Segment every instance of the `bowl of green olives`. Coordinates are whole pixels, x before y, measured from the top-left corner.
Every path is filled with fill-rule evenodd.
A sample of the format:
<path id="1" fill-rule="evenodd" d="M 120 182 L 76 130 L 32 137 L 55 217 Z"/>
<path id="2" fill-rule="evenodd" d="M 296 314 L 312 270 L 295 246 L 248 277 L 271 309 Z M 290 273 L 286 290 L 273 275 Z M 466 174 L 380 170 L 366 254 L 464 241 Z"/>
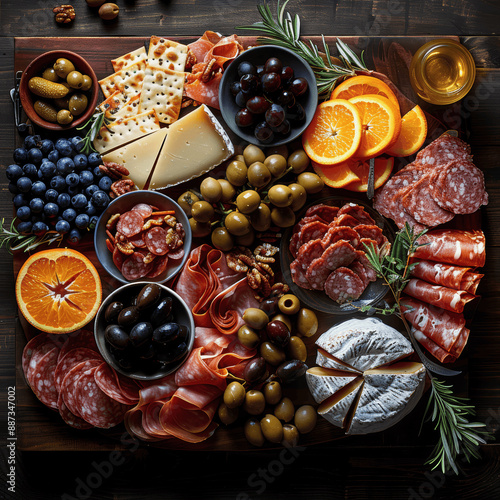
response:
<path id="1" fill-rule="evenodd" d="M 82 57 L 74 52 L 63 50 L 57 50 L 44 53 L 34 59 L 23 72 L 20 83 L 19 92 L 22 106 L 29 119 L 36 125 L 49 130 L 60 131 L 69 129 L 82 125 L 87 122 L 94 112 L 97 103 L 99 92 L 98 80 L 90 64 Z"/>
<path id="2" fill-rule="evenodd" d="M 315 75 L 308 63 L 293 51 L 283 47 L 264 45 L 248 49 L 235 58 L 223 73 L 219 89 L 219 100 L 221 113 L 226 123 L 234 133 L 244 140 L 254 144 L 265 146 L 276 146 L 286 144 L 298 138 L 306 128 L 312 119 L 316 109 L 318 97 Z"/>
<path id="3" fill-rule="evenodd" d="M 107 363 L 117 371 L 129 377 L 140 380 L 154 380 L 173 373 L 184 363 L 193 347 L 195 335 L 195 326 L 190 308 L 179 295 L 169 288 L 158 283 L 138 282 L 121 286 L 110 294 L 102 303 L 96 317 L 94 331 L 95 339 L 100 352 Z"/>

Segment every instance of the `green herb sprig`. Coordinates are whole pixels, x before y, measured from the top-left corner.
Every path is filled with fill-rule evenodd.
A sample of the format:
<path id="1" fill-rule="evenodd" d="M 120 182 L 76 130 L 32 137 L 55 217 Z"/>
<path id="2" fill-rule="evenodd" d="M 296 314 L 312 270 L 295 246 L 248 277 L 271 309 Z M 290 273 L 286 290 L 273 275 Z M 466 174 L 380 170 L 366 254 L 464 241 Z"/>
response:
<path id="1" fill-rule="evenodd" d="M 320 52 L 318 48 L 310 39 L 306 43 L 300 39 L 300 19 L 297 14 L 292 17 L 289 12 L 284 12 L 289 0 L 287 0 L 282 4 L 278 0 L 277 7 L 277 19 L 274 18 L 269 6 L 265 1 L 257 7 L 263 20 L 250 25 L 235 28 L 262 32 L 266 36 L 258 38 L 257 43 L 274 45 L 290 49 L 307 61 L 315 73 L 319 97 L 328 99 L 339 78 L 355 75 L 357 70 L 368 70 L 363 60 L 363 56 L 359 57 L 344 43 L 338 39 L 336 45 L 341 60 L 345 66 L 334 64 L 327 44 L 323 35 L 322 36 L 324 54 Z"/>
<path id="2" fill-rule="evenodd" d="M 64 236 L 56 231 L 47 231 L 43 236 L 32 235 L 23 235 L 18 232 L 15 226 L 15 218 L 11 223 L 9 228 L 4 227 L 5 219 L 2 219 L 0 223 L 0 249 L 5 245 L 5 246 L 10 253 L 23 249 L 25 253 L 33 250 L 39 246 L 45 244 L 49 245 L 54 244 L 61 245 Z"/>
<path id="3" fill-rule="evenodd" d="M 84 147 L 83 145 L 82 151 L 84 154 L 88 154 L 92 151 L 96 151 L 93 145 L 94 139 L 98 136 L 101 129 L 104 126 L 112 132 L 109 128 L 110 122 L 115 120 L 112 118 L 108 118 L 104 112 L 95 110 L 96 111 L 86 123 L 80 127 L 77 128 L 78 131 L 83 130 L 89 127 L 89 129 L 83 139 Z"/>

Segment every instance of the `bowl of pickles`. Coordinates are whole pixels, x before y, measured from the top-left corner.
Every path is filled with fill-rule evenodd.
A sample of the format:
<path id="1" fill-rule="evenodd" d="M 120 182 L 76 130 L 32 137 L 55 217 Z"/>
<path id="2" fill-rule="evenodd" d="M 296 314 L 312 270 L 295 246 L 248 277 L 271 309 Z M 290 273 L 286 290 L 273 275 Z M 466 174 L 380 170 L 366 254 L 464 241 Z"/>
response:
<path id="1" fill-rule="evenodd" d="M 61 131 L 83 125 L 91 117 L 97 104 L 99 89 L 97 78 L 92 68 L 84 58 L 74 52 L 62 50 L 57 50 L 44 53 L 33 60 L 24 71 L 21 78 L 19 90 L 21 103 L 26 114 L 32 123 L 48 130 Z"/>

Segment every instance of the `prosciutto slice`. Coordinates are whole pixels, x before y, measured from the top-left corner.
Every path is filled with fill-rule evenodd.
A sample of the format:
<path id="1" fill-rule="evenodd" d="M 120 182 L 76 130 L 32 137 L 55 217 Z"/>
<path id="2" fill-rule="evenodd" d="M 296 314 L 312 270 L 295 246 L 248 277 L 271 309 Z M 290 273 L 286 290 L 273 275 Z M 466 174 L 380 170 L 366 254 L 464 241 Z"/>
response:
<path id="1" fill-rule="evenodd" d="M 441 362 L 444 363 L 450 363 L 456 361 L 456 358 L 447 351 L 442 348 L 432 340 L 419 330 L 412 328 L 412 332 L 415 338 L 424 348 Z"/>

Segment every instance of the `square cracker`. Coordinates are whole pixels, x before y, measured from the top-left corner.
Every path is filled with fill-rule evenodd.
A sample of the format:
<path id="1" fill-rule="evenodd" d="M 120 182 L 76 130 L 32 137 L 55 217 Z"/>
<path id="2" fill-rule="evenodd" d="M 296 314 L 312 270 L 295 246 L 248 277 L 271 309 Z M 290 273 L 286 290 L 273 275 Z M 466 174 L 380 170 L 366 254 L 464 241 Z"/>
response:
<path id="1" fill-rule="evenodd" d="M 160 37 L 152 36 L 150 40 L 148 55 L 148 64 L 154 66 L 180 72 L 184 72 L 187 57 L 188 47 L 179 43 Z"/>
<path id="2" fill-rule="evenodd" d="M 118 90 L 128 98 L 135 96 L 141 92 L 146 66 L 146 62 L 143 60 L 135 63 L 99 81 L 103 93 L 106 98 L 110 97 L 115 92 Z"/>
<path id="3" fill-rule="evenodd" d="M 139 108 L 141 112 L 153 109 L 156 111 L 160 122 L 168 124 L 173 123 L 178 117 L 181 109 L 184 81 L 184 73 L 156 67 L 149 64 L 145 71 L 144 81 L 141 94 Z"/>
<path id="4" fill-rule="evenodd" d="M 147 60 L 147 54 L 144 46 L 117 58 L 111 61 L 114 71 L 117 72 L 129 66 L 138 62 Z"/>
<path id="5" fill-rule="evenodd" d="M 102 102 L 98 106 L 101 111 L 104 112 L 107 118 L 113 118 L 114 116 L 119 110 L 127 101 L 127 97 L 118 90 L 117 90 Z"/>

